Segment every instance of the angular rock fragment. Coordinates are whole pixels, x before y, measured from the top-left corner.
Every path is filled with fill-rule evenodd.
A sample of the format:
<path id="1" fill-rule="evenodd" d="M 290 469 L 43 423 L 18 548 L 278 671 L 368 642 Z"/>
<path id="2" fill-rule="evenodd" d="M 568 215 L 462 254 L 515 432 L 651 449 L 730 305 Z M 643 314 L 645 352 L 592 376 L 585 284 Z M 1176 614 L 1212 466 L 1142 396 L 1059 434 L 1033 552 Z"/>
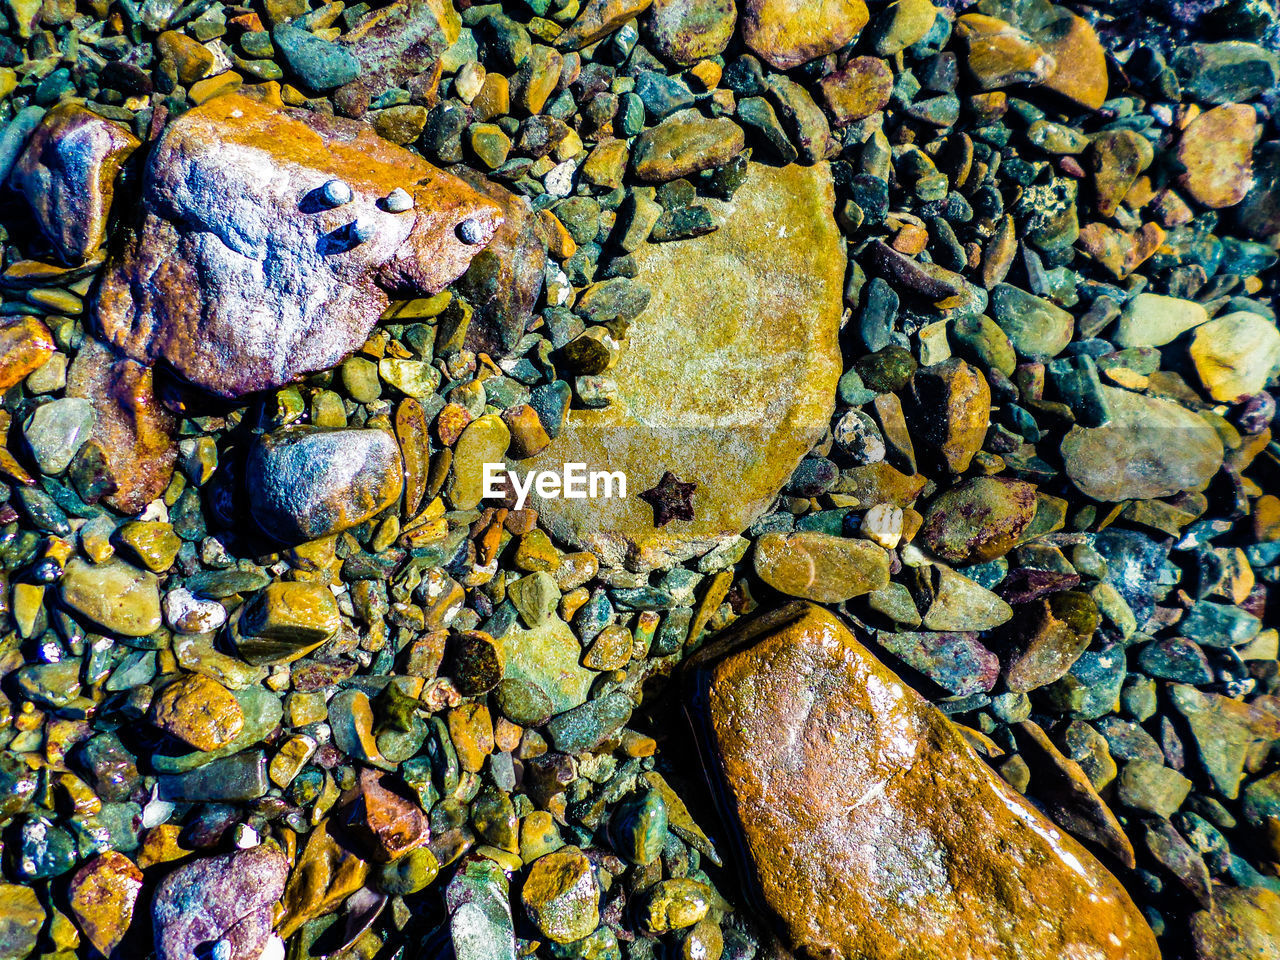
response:
<path id="1" fill-rule="evenodd" d="M 500 209 L 459 180 L 353 122 L 228 94 L 191 109 L 169 124 L 145 166 L 141 219 L 107 269 L 95 305 L 96 321 L 104 336 L 119 350 L 141 363 L 163 360 L 185 379 L 218 395 L 233 397 L 279 386 L 309 372 L 330 368 L 363 343 L 394 295 L 406 297 L 437 292 L 462 273 L 503 221 Z M 408 209 L 394 213 L 386 199 L 399 187 L 414 201 Z M 345 190 L 326 191 L 334 180 Z"/>
<path id="2" fill-rule="evenodd" d="M 40 228 L 61 258 L 68 264 L 80 264 L 96 252 L 106 238 L 108 217 L 114 196 L 115 180 L 121 168 L 141 143 L 122 125 L 105 119 L 78 104 L 62 103 L 48 112 L 30 138 L 11 175 L 11 184 L 25 195 Z"/>
<path id="3" fill-rule="evenodd" d="M 1017 956 L 1023 960 L 1087 957 L 1111 960 L 1156 960 L 1159 955 L 1151 930 L 1123 888 L 1082 846 L 1049 823 L 982 762 L 946 718 L 871 656 L 836 617 L 810 604 L 795 603 L 746 622 L 692 659 L 690 713 L 717 800 L 736 830 L 750 889 L 772 913 L 798 955 L 815 959 L 836 956 L 902 960 L 904 943 L 929 958 Z"/>

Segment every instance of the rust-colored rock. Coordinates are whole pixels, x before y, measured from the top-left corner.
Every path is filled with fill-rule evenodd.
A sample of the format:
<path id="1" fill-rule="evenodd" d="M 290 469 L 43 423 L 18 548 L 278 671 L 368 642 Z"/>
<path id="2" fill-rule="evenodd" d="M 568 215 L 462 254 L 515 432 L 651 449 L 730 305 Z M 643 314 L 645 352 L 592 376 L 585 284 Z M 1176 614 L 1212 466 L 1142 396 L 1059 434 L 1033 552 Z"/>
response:
<path id="1" fill-rule="evenodd" d="M 82 263 L 101 246 L 106 236 L 108 217 L 114 194 L 114 181 L 124 163 L 141 143 L 123 126 L 100 117 L 79 104 L 64 102 L 47 112 L 18 159 L 10 180 L 25 196 L 43 233 L 63 260 L 70 264 Z"/>
<path id="2" fill-rule="evenodd" d="M 1189 195 L 1205 206 L 1216 209 L 1236 205 L 1245 198 L 1253 184 L 1252 153 L 1257 134 L 1257 116 L 1253 107 L 1246 104 L 1227 104 L 1210 110 L 1193 119 L 1184 132 L 1177 153 L 1177 159 L 1185 169 L 1179 180 Z"/>
<path id="3" fill-rule="evenodd" d="M 836 126 L 843 126 L 873 114 L 888 104 L 893 86 L 893 75 L 887 61 L 874 57 L 863 56 L 851 59 L 843 68 L 824 77 L 819 82 L 819 89 Z"/>
<path id="4" fill-rule="evenodd" d="M 501 209 L 459 180 L 378 136 L 365 124 L 226 94 L 193 108 L 168 125 L 150 156 L 144 180 L 141 219 L 105 273 L 96 304 L 96 321 L 107 341 L 138 362 L 164 361 L 186 379 L 218 395 L 233 397 L 279 386 L 307 373 L 332 367 L 363 343 L 394 295 L 406 297 L 435 293 L 461 274 L 502 223 Z M 398 187 L 409 194 L 413 206 L 393 210 L 386 198 Z"/>
<path id="5" fill-rule="evenodd" d="M 967 43 L 966 64 L 973 77 L 983 90 L 997 89 L 1016 84 L 1037 84 L 1051 76 L 1057 68 L 1055 59 L 1021 30 L 1001 19 L 978 13 L 970 13 L 959 17 L 956 23 L 956 34 Z"/>
<path id="6" fill-rule="evenodd" d="M 132 921 L 136 901 L 143 882 L 143 874 L 133 862 L 119 852 L 108 850 L 84 864 L 73 876 L 68 889 L 69 906 L 78 926 L 93 946 L 104 956 L 109 957 L 125 936 Z"/>
<path id="7" fill-rule="evenodd" d="M 244 722 L 243 710 L 235 697 L 225 686 L 206 676 L 191 674 L 163 688 L 153 700 L 150 710 L 152 724 L 200 751 L 216 750 L 229 744 L 242 729 Z"/>
<path id="8" fill-rule="evenodd" d="M 837 50 L 855 39 L 868 22 L 868 10 L 863 0 L 743 0 L 740 7 L 743 40 L 750 49 L 779 70 L 787 70 Z"/>
<path id="9" fill-rule="evenodd" d="M 1095 110 L 1100 108 L 1107 98 L 1109 84 L 1105 52 L 1092 25 L 1078 15 L 1068 14 L 1039 33 L 1036 38 L 1043 50 L 1056 61 L 1057 70 L 1043 82 L 1043 86 L 1088 109 Z"/>
<path id="10" fill-rule="evenodd" d="M 53 354 L 55 346 L 51 333 L 43 321 L 37 318 L 23 316 L 0 324 L 0 392 L 6 391 L 44 364 Z"/>
<path id="11" fill-rule="evenodd" d="M 795 603 L 745 623 L 693 659 L 692 715 L 722 811 L 739 829 L 744 871 L 798 954 L 810 958 L 858 957 L 867 960 L 995 958 L 1002 960 L 1158 960 L 1154 936 L 1121 885 L 1077 842 L 1053 826 L 986 766 L 947 719 L 874 658 L 836 617 L 811 604 Z"/>
<path id="12" fill-rule="evenodd" d="M 88 398 L 94 402 L 95 420 L 90 442 L 96 442 L 106 459 L 107 471 L 117 489 L 103 498 L 109 505 L 127 514 L 137 513 L 162 493 L 171 480 L 177 453 L 175 439 L 176 417 L 161 405 L 155 394 L 153 369 L 131 360 L 116 358 L 109 349 L 96 341 L 86 341 L 68 371 L 67 396 Z"/>
<path id="13" fill-rule="evenodd" d="M 429 840 L 430 832 L 426 814 L 411 800 L 391 788 L 389 777 L 375 770 L 366 768 L 361 771 L 358 783 L 345 794 L 341 802 L 341 828 L 366 858 L 376 862 L 389 862 Z"/>

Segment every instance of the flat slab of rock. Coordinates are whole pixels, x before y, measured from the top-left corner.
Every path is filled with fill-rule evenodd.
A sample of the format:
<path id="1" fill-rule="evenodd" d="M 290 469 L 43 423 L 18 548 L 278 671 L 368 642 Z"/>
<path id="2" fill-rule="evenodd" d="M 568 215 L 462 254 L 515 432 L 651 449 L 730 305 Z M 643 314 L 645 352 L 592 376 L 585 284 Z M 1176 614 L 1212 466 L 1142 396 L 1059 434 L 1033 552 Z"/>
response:
<path id="1" fill-rule="evenodd" d="M 1108 423 L 1095 428 L 1075 426 L 1063 440 L 1061 450 L 1067 474 L 1082 492 L 1100 501 L 1157 498 L 1200 487 L 1216 473 L 1223 461 L 1223 443 L 1210 423 L 1175 402 L 1106 386 L 1101 388 L 1112 417 Z"/>
<path id="2" fill-rule="evenodd" d="M 855 957 L 871 960 L 994 958 L 1025 960 L 1158 960 L 1155 938 L 1124 889 L 1081 845 L 1047 821 L 981 761 L 950 722 L 871 655 L 836 617 L 809 603 L 794 603 L 746 623 L 693 658 L 691 713 L 711 779 L 727 819 L 736 825 L 744 872 L 754 878 L 753 891 L 777 919 L 797 953 L 807 958 Z"/>
<path id="3" fill-rule="evenodd" d="M 623 471 L 628 479 L 626 499 L 529 499 L 550 532 L 561 540 L 596 553 L 607 563 L 650 568 L 699 554 L 740 533 L 768 507 L 800 461 L 827 428 L 842 364 L 837 341 L 845 260 L 842 240 L 832 217 L 833 187 L 828 166 L 773 168 L 752 163 L 746 183 L 736 194 L 722 229 L 694 240 L 644 245 L 635 252 L 639 280 L 651 289 L 652 299 L 635 324 L 618 366 L 609 373 L 617 382 L 619 402 L 602 410 L 572 410 L 561 434 L 537 457 L 520 462 L 518 471 L 560 469 L 565 462 L 585 462 L 587 470 Z M 692 497 L 694 519 L 655 526 L 653 507 L 638 495 L 656 486 L 667 470 L 697 487 Z"/>
<path id="4" fill-rule="evenodd" d="M 368 125 L 228 94 L 194 108 L 168 124 L 149 159 L 144 180 L 142 219 L 106 270 L 96 304 L 96 321 L 107 341 L 140 363 L 163 360 L 185 379 L 218 395 L 232 397 L 279 386 L 310 372 L 331 368 L 362 344 L 390 302 L 389 292 L 405 298 L 437 292 L 461 274 L 503 221 L 500 209 L 457 178 L 376 135 Z M 325 199 L 323 187 L 333 179 L 345 184 L 352 198 L 344 204 Z M 386 198 L 399 187 L 414 201 L 410 209 L 393 213 Z"/>

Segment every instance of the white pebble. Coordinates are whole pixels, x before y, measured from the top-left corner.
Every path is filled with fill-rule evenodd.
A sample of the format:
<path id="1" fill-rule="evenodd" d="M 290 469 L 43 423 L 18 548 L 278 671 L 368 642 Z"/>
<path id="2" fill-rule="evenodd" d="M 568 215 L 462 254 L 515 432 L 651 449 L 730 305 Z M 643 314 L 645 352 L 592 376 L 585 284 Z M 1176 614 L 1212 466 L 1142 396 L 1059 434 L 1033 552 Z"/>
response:
<path id="1" fill-rule="evenodd" d="M 226 608 L 215 600 L 199 598 L 184 588 L 178 587 L 166 593 L 163 602 L 163 610 L 166 622 L 178 633 L 191 635 L 211 632 L 220 628 L 227 620 Z"/>
<path id="2" fill-rule="evenodd" d="M 572 192 L 577 168 L 574 159 L 564 161 L 553 168 L 544 178 L 544 186 L 548 194 L 558 197 L 568 197 Z"/>
<path id="3" fill-rule="evenodd" d="M 414 207 L 414 201 L 411 195 L 402 188 L 397 187 L 385 198 L 384 202 L 386 209 L 390 212 L 395 213 L 406 212 Z"/>
<path id="4" fill-rule="evenodd" d="M 861 530 L 866 537 L 886 549 L 893 549 L 899 545 L 903 530 L 903 509 L 888 503 L 874 505 L 863 517 L 861 523 Z"/>
<path id="5" fill-rule="evenodd" d="M 210 960 L 231 960 L 234 953 L 234 947 L 231 941 L 226 938 L 221 938 L 214 943 L 210 951 Z"/>
<path id="6" fill-rule="evenodd" d="M 364 218 L 359 218 L 350 224 L 349 228 L 349 233 L 351 238 L 355 243 L 359 244 L 368 242 L 373 239 L 376 233 L 376 226 L 371 220 Z"/>
<path id="7" fill-rule="evenodd" d="M 469 245 L 475 245 L 483 242 L 485 238 L 483 228 L 478 220 L 471 218 L 467 218 L 460 222 L 457 229 L 458 235 L 462 242 Z"/>
<path id="8" fill-rule="evenodd" d="M 236 825 L 233 836 L 235 845 L 239 849 L 249 849 L 258 846 L 261 842 L 257 831 L 251 826 L 245 823 L 240 823 Z"/>
<path id="9" fill-rule="evenodd" d="M 279 935 L 273 933 L 269 938 L 257 960 L 284 960 L 286 953 L 284 941 Z"/>
<path id="10" fill-rule="evenodd" d="M 350 202 L 353 198 L 353 193 L 349 185 L 339 179 L 333 179 L 326 182 L 321 188 L 323 200 L 331 206 L 340 206 Z"/>

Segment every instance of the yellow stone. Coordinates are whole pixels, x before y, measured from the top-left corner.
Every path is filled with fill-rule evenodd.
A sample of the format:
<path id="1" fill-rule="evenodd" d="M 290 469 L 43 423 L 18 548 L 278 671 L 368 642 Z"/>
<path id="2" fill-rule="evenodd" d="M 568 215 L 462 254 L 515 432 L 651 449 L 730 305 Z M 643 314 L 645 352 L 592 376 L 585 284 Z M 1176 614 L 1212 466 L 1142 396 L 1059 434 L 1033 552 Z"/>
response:
<path id="1" fill-rule="evenodd" d="M 1196 328 L 1190 348 L 1190 353 L 1200 379 L 1213 399 L 1223 402 L 1233 403 L 1262 391 L 1270 375 L 1280 363 L 1280 332 L 1273 321 L 1249 311 L 1237 311 L 1214 319 Z"/>
<path id="2" fill-rule="evenodd" d="M 150 710 L 151 722 L 165 732 L 202 751 L 217 750 L 232 742 L 243 727 L 245 717 L 241 706 L 230 690 L 207 676 L 191 674 L 163 688 L 153 701 Z"/>

